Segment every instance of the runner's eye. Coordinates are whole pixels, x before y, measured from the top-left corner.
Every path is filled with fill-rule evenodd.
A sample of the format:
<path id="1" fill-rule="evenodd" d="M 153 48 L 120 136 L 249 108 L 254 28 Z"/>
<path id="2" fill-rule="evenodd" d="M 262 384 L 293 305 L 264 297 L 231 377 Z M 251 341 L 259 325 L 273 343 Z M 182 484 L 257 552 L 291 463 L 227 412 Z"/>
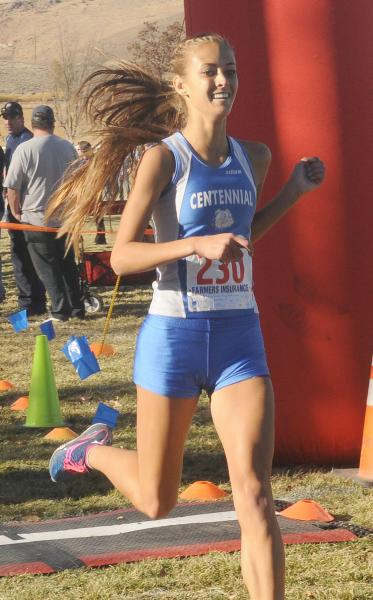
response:
<path id="1" fill-rule="evenodd" d="M 206 69 L 202 71 L 202 74 L 208 77 L 212 77 L 215 76 L 216 72 L 216 70 L 210 69 Z"/>

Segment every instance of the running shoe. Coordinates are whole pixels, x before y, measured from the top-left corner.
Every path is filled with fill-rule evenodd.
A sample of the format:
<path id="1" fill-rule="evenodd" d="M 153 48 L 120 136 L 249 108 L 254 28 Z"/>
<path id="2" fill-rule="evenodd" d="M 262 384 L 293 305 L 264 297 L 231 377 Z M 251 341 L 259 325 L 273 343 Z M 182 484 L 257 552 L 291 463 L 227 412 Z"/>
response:
<path id="1" fill-rule="evenodd" d="M 62 478 L 63 474 L 68 473 L 86 473 L 91 470 L 86 462 L 86 457 L 88 449 L 94 445 L 112 445 L 112 434 L 111 429 L 105 424 L 101 423 L 97 423 L 92 425 L 76 438 L 58 447 L 53 453 L 49 463 L 49 471 L 52 481 L 56 482 Z"/>

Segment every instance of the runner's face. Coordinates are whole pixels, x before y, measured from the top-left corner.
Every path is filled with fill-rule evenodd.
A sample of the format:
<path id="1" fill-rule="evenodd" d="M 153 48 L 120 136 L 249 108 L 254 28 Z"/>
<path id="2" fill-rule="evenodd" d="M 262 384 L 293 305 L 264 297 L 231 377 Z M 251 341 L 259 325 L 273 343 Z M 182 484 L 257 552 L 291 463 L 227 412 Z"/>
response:
<path id="1" fill-rule="evenodd" d="M 227 117 L 231 110 L 237 91 L 238 83 L 234 53 L 230 48 L 224 45 L 220 45 L 216 42 L 210 42 L 195 47 L 188 56 L 184 76 L 181 80 L 182 86 L 179 91 L 186 101 L 189 115 L 195 110 L 200 113 L 213 116 L 219 119 Z"/>

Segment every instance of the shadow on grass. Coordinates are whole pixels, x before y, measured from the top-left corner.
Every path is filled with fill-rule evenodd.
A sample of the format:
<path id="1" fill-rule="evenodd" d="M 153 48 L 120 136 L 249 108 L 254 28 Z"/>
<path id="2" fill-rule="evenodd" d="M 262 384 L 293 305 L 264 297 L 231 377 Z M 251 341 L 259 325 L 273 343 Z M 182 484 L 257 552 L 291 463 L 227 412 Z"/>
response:
<path id="1" fill-rule="evenodd" d="M 193 452 L 187 451 L 184 457 L 184 461 L 182 479 L 182 484 L 189 484 L 194 482 L 197 480 L 207 480 L 216 483 L 229 480 L 228 471 L 225 456 L 223 452 L 211 452 L 207 453 L 199 452 Z"/>
<path id="2" fill-rule="evenodd" d="M 37 470 L 30 470 L 26 469 L 7 471 L 0 475 L 0 503 L 4 505 L 15 505 L 38 500 L 59 500 L 69 498 L 73 500 L 81 500 L 97 494 L 104 495 L 110 493 L 114 486 L 100 473 L 93 472 L 86 475 L 70 476 L 57 484 L 51 481 L 47 469 Z M 182 483 L 189 484 L 197 480 L 209 480 L 217 483 L 228 480 L 227 469 L 224 456 L 217 454 L 187 454 L 185 458 Z"/>
<path id="3" fill-rule="evenodd" d="M 89 381 L 85 381 L 85 389 L 73 385 L 67 386 L 59 386 L 58 391 L 59 401 L 81 402 L 82 397 L 86 398 L 90 401 L 109 401 L 113 399 L 117 399 L 125 395 L 132 396 L 136 396 L 136 391 L 134 383 L 123 378 L 123 380 L 119 380 L 109 384 L 92 383 Z M 20 388 L 16 390 L 7 390 L 0 398 L 0 406 L 8 407 L 22 395 L 28 395 L 28 390 Z"/>
<path id="4" fill-rule="evenodd" d="M 2 441 L 1 448 L 1 462 L 12 462 L 16 463 L 34 461 L 49 461 L 51 455 L 57 446 L 63 443 L 45 439 L 45 435 L 53 428 L 28 428 L 21 425 L 16 425 L 0 426 L 0 437 Z M 136 416 L 131 412 L 125 412 L 120 415 L 114 434 L 114 443 L 120 443 L 122 437 L 128 429 L 135 430 L 136 422 Z M 78 434 L 82 433 L 93 422 L 85 416 L 78 414 L 74 414 L 66 421 L 64 426 L 69 427 Z"/>
<path id="5" fill-rule="evenodd" d="M 71 400 L 72 402 L 77 401 L 81 401 L 82 397 L 89 398 L 89 401 L 100 401 L 116 399 L 124 395 L 135 395 L 135 386 L 132 381 L 120 380 L 109 384 L 91 383 L 87 380 L 84 391 L 80 388 L 73 386 L 60 386 L 58 391 L 60 400 L 66 401 Z"/>
<path id="6" fill-rule="evenodd" d="M 56 484 L 51 481 L 47 469 L 28 469 L 26 465 L 24 469 L 8 470 L 0 474 L 0 503 L 5 505 L 18 504 L 35 500 L 48 500 L 70 498 L 74 500 L 99 494 L 104 495 L 110 492 L 113 488 L 109 481 L 100 473 L 94 472 L 84 475 L 67 476 L 65 480 Z M 182 480 L 182 484 L 188 484 L 198 480 L 210 480 L 214 482 L 228 481 L 228 473 L 224 455 L 219 453 L 189 453 L 185 455 Z"/>
<path id="7" fill-rule="evenodd" d="M 56 484 L 52 482 L 47 469 L 39 470 L 27 470 L 25 469 L 6 472 L 0 475 L 0 501 L 3 505 L 18 504 L 35 500 L 49 500 L 67 498 L 75 500 L 98 494 L 104 495 L 108 493 L 112 490 L 112 486 L 108 480 L 102 475 L 96 472 L 85 475 L 72 476 L 67 479 Z"/>
<path id="8" fill-rule="evenodd" d="M 148 307 L 149 303 L 136 302 L 126 301 L 125 300 L 119 305 L 114 306 L 112 313 L 112 317 L 123 317 L 127 316 L 140 317 L 145 317 Z"/>

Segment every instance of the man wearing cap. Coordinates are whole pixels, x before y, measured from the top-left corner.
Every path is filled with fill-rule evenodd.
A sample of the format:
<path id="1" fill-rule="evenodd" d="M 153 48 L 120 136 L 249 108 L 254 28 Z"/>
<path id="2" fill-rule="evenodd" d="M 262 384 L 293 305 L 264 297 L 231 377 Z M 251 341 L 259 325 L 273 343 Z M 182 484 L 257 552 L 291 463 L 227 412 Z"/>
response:
<path id="1" fill-rule="evenodd" d="M 72 143 L 54 134 L 55 117 L 52 108 L 46 105 L 41 105 L 34 108 L 32 112 L 31 121 L 34 137 L 17 147 L 13 155 L 5 183 L 8 189 L 8 199 L 9 207 L 14 217 L 23 223 L 39 226 L 59 227 L 60 222 L 55 218 L 46 222 L 45 213 L 49 200 L 69 166 L 78 156 Z M 58 238 L 55 232 L 25 230 L 24 234 L 29 252 L 35 268 L 48 293 L 51 303 L 51 316 L 57 320 L 65 321 L 72 317 L 84 318 L 84 303 L 81 296 L 79 277 L 72 248 L 66 253 L 66 237 Z"/>
<path id="2" fill-rule="evenodd" d="M 6 150 L 5 154 L 6 162 L 6 169 L 9 167 L 12 155 L 16 148 L 19 144 L 32 138 L 33 134 L 29 129 L 25 127 L 22 107 L 19 103 L 11 101 L 13 102 L 7 102 L 1 109 L 1 115 L 7 122 L 8 135 L 6 139 Z"/>
<path id="3" fill-rule="evenodd" d="M 4 204 L 2 192 L 3 175 L 4 171 L 5 159 L 5 155 L 2 147 L 0 145 L 0 220 L 2 219 L 4 211 Z M 2 260 L 0 254 L 0 303 L 5 300 L 5 290 L 2 279 Z M 0 238 L 1 236 L 1 229 L 0 231 Z"/>
<path id="4" fill-rule="evenodd" d="M 3 177 L 5 165 L 5 154 L 1 145 L 0 146 L 0 220 L 2 219 L 4 211 L 4 207 L 2 191 L 3 187 Z"/>
<path id="5" fill-rule="evenodd" d="M 18 301 L 20 309 L 27 309 L 29 316 L 34 315 L 40 315 L 46 312 L 46 296 L 45 289 L 36 272 L 29 254 L 24 236 L 23 231 L 9 230 L 11 255 L 16 285 L 18 289 Z M 33 135 L 31 131 L 25 127 L 22 107 L 18 102 L 8 102 L 1 108 L 0 113 L 6 122 L 8 133 L 6 138 L 5 159 L 5 173 L 7 173 L 12 159 L 13 154 L 18 146 L 24 142 L 31 139 Z M 4 220 L 10 222 L 18 222 L 7 209 Z M 7 197 L 7 191 L 5 187 L 3 192 L 5 200 Z"/>

